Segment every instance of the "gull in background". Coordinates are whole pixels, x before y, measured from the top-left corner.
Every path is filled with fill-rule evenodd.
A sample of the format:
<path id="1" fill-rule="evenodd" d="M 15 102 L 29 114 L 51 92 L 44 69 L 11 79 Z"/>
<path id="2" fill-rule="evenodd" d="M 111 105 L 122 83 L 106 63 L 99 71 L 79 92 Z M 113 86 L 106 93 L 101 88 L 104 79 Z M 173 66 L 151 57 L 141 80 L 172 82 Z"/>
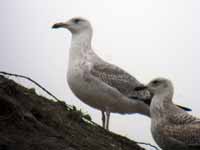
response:
<path id="1" fill-rule="evenodd" d="M 153 80 L 147 86 L 149 90 L 153 95 L 153 96 L 150 107 L 151 121 L 151 131 L 154 139 L 159 146 L 164 150 L 200 150 L 200 119 L 193 116 L 189 114 L 185 111 L 176 106 L 172 101 L 174 90 L 172 82 L 170 80 L 162 78 L 158 78 Z"/>
<path id="2" fill-rule="evenodd" d="M 139 89 L 144 86 L 132 76 L 126 72 L 122 69 L 116 66 L 106 62 L 96 55 L 91 45 L 92 35 L 93 32 L 92 27 L 89 21 L 80 17 L 76 17 L 64 22 L 54 24 L 52 28 L 66 28 L 72 33 L 72 37 L 69 58 L 67 77 L 68 84 L 71 89 L 76 96 L 85 103 L 94 108 L 99 109 L 102 113 L 102 123 L 104 128 L 108 129 L 109 125 L 110 112 L 124 114 L 139 113 L 148 116 L 150 115 L 149 110 L 149 106 L 141 100 L 150 100 L 151 98 L 150 92 L 146 89 Z"/>

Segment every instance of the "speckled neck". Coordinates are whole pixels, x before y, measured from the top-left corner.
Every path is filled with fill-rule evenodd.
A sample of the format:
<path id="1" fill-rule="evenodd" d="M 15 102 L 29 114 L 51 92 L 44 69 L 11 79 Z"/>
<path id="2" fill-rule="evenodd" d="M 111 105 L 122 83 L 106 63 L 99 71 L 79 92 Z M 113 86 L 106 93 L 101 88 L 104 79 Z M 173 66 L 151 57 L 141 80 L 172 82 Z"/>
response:
<path id="1" fill-rule="evenodd" d="M 156 119 L 164 117 L 164 115 L 168 115 L 164 113 L 168 112 L 167 111 L 167 109 L 171 106 L 169 105 L 173 105 L 172 101 L 173 95 L 171 92 L 165 92 L 161 93 L 154 95 L 153 99 L 152 97 L 152 102 L 150 106 L 150 113 L 153 120 L 155 118 Z"/>
<path id="2" fill-rule="evenodd" d="M 91 53 L 92 51 L 91 44 L 92 36 L 92 32 L 89 30 L 85 30 L 87 31 L 83 31 L 80 33 L 72 34 L 72 38 L 70 50 L 70 58 L 74 60 L 75 59 L 80 59 L 80 58 L 85 56 L 86 55 L 88 54 L 86 53 Z"/>

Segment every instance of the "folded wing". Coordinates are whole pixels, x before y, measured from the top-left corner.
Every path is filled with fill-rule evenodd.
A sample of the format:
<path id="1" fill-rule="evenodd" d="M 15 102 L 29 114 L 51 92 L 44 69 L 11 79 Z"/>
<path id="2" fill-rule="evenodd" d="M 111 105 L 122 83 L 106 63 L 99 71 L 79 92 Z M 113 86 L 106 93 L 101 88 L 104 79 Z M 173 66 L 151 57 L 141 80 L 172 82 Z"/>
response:
<path id="1" fill-rule="evenodd" d="M 92 67 L 91 72 L 91 74 L 100 80 L 113 88 L 117 89 L 120 92 L 124 95 L 128 97 L 132 97 L 138 99 L 148 99 L 151 97 L 150 93 L 147 89 L 141 90 L 134 90 L 138 87 L 143 85 L 132 76 L 123 70 L 116 66 L 109 64 L 105 64 L 105 63 L 103 64 L 96 64 Z"/>

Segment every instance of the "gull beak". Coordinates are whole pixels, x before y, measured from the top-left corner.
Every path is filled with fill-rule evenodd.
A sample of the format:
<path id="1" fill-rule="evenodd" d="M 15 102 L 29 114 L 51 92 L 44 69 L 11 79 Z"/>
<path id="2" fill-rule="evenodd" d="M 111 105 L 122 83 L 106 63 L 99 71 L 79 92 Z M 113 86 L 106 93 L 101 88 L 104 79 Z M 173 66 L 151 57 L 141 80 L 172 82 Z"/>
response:
<path id="1" fill-rule="evenodd" d="M 151 98 L 143 100 L 142 101 L 142 102 L 149 106 L 151 105 L 151 100 L 152 102 Z"/>
<path id="2" fill-rule="evenodd" d="M 149 106 L 151 105 L 152 99 L 154 95 L 154 94 L 149 91 L 150 93 L 150 97 L 148 99 L 144 99 L 143 102 Z"/>
<path id="3" fill-rule="evenodd" d="M 67 23 L 59 22 L 61 23 L 57 23 L 52 26 L 53 29 L 62 28 L 67 28 L 68 24 Z"/>

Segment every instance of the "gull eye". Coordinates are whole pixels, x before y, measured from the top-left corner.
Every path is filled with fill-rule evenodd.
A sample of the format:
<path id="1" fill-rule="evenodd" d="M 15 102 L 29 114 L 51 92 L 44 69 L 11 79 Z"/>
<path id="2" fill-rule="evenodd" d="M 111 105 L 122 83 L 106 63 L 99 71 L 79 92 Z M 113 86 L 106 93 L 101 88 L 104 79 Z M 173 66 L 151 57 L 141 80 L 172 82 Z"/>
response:
<path id="1" fill-rule="evenodd" d="M 151 83 L 155 86 L 159 84 L 161 82 L 157 80 L 156 80 Z"/>
<path id="2" fill-rule="evenodd" d="M 81 20 L 77 18 L 78 19 L 74 19 L 73 22 L 76 24 L 78 24 Z"/>

